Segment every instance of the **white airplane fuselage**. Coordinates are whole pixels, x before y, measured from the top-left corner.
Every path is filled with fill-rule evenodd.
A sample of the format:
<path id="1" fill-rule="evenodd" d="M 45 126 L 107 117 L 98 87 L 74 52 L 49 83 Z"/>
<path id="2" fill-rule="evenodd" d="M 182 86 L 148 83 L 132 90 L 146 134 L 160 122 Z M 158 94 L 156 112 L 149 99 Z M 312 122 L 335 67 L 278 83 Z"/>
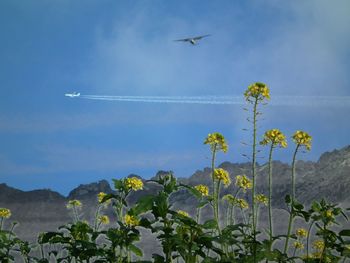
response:
<path id="1" fill-rule="evenodd" d="M 66 93 L 65 96 L 73 98 L 75 97 L 79 97 L 80 95 L 80 93 Z"/>

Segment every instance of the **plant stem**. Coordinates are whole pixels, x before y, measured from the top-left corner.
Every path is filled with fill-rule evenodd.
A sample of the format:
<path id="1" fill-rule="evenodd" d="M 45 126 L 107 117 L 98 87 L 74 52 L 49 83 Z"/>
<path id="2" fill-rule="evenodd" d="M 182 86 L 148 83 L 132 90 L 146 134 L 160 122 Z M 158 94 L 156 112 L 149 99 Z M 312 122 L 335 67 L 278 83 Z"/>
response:
<path id="1" fill-rule="evenodd" d="M 221 181 L 218 181 L 216 185 L 216 195 L 215 200 L 216 206 L 215 210 L 216 208 L 215 214 L 216 214 L 215 218 L 216 217 L 218 232 L 221 236 L 220 222 L 219 217 L 219 199 L 220 187 Z"/>
<path id="2" fill-rule="evenodd" d="M 196 221 L 198 225 L 200 221 L 200 209 L 202 208 L 197 208 L 196 215 Z"/>
<path id="3" fill-rule="evenodd" d="M 254 205 L 255 196 L 256 182 L 255 184 L 256 174 L 256 140 L 257 126 L 256 128 L 257 111 L 258 99 L 256 98 L 254 103 L 253 114 L 253 139 L 252 166 L 252 200 L 253 220 L 253 231 L 254 239 L 256 238 L 255 233 L 256 229 L 255 220 L 255 203 Z"/>
<path id="4" fill-rule="evenodd" d="M 214 176 L 215 170 L 215 166 L 216 148 L 217 144 L 214 144 L 213 149 L 211 164 L 212 172 L 213 193 L 213 207 L 214 217 L 217 223 L 217 229 L 220 234 L 220 231 L 218 215 L 218 193 L 220 186 L 220 181 L 216 183 L 215 178 L 215 174 Z"/>
<path id="5" fill-rule="evenodd" d="M 78 222 L 79 220 L 79 218 L 76 206 L 74 204 L 73 207 L 73 211 L 75 219 L 75 222 Z"/>
<path id="6" fill-rule="evenodd" d="M 288 227 L 287 235 L 284 249 L 284 253 L 287 253 L 288 244 L 289 240 L 290 232 L 291 234 L 292 223 L 294 215 L 294 210 L 295 192 L 295 176 L 296 166 L 295 168 L 296 160 L 296 156 L 300 145 L 298 144 L 293 155 L 292 168 L 292 189 L 291 204 L 291 208 L 289 220 Z"/>
<path id="7" fill-rule="evenodd" d="M 101 204 L 98 204 L 98 206 L 96 210 L 94 224 L 94 230 L 97 231 L 98 230 L 97 223 L 98 218 L 101 206 Z"/>
<path id="8" fill-rule="evenodd" d="M 257 112 L 258 98 L 255 98 L 254 106 L 253 111 L 253 139 L 252 166 L 252 205 L 253 235 L 254 241 L 253 248 L 254 262 L 256 262 L 256 232 L 255 211 L 255 206 L 254 202 L 255 198 L 255 190 L 256 186 L 255 182 L 256 174 L 256 138 L 257 128 L 256 124 L 257 118 Z"/>
<path id="9" fill-rule="evenodd" d="M 272 216 L 272 154 L 274 146 L 274 144 L 272 141 L 269 155 L 269 198 L 268 202 L 269 200 L 268 206 L 269 204 L 269 218 L 270 236 L 270 252 L 272 248 L 273 233 Z"/>

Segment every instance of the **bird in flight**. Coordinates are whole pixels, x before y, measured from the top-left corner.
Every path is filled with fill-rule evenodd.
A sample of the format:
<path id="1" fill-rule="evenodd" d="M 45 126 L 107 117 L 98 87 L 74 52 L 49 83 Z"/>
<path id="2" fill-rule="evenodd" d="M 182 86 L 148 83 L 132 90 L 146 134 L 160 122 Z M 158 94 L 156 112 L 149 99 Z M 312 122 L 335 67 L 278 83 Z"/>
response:
<path id="1" fill-rule="evenodd" d="M 197 42 L 203 38 L 206 37 L 210 36 L 210 34 L 206 34 L 208 35 L 205 35 L 193 37 L 182 39 L 178 39 L 173 41 L 177 41 L 188 42 L 192 44 L 192 45 L 196 45 Z"/>

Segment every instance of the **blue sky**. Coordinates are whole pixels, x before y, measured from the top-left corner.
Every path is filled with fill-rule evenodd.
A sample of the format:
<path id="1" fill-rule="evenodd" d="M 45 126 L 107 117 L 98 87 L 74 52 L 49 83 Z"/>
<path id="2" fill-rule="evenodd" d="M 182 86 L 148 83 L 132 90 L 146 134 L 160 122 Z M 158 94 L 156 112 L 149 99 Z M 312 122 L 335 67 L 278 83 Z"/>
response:
<path id="1" fill-rule="evenodd" d="M 240 129 L 248 127 L 246 113 L 239 105 L 164 104 L 70 99 L 64 96 L 65 92 L 78 91 L 84 94 L 152 96 L 171 96 L 242 95 L 247 86 L 256 81 L 262 81 L 270 86 L 272 101 L 274 96 L 350 96 L 350 14 L 350 1 L 332 1 L 320 0 L 300 1 L 116 1 L 107 0 L 95 1 L 32 1 L 2 0 L 0 4 L 0 90 L 0 181 L 21 189 L 51 188 L 64 194 L 81 183 L 88 183 L 103 179 L 120 178 L 132 173 L 147 177 L 153 176 L 158 170 L 173 170 L 177 176 L 189 176 L 197 170 L 209 165 L 209 149 L 202 143 L 208 133 L 216 131 L 225 134 L 230 147 L 229 154 L 219 156 L 219 161 L 239 162 L 246 161 L 240 154 L 250 152 L 239 143 L 248 138 Z M 264 119 L 261 123 L 260 136 L 266 129 L 279 128 L 290 137 L 297 128 L 308 131 L 314 138 L 312 151 L 299 158 L 316 161 L 321 153 L 350 144 L 348 134 L 350 123 L 348 116 L 350 107 L 342 105 L 302 106 L 264 106 Z M 172 40 L 199 34 L 213 34 L 195 46 Z M 276 151 L 275 158 L 289 163 L 293 149 L 290 141 L 290 148 Z"/>

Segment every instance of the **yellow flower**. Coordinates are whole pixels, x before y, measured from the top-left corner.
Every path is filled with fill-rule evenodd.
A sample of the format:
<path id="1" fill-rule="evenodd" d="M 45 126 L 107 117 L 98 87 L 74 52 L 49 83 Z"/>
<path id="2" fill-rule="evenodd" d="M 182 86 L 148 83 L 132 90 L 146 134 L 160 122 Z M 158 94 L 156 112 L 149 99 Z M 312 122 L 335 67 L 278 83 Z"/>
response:
<path id="1" fill-rule="evenodd" d="M 127 214 L 126 214 L 124 218 L 125 224 L 129 226 L 135 226 L 139 225 L 139 220 L 134 216 Z"/>
<path id="2" fill-rule="evenodd" d="M 11 215 L 11 211 L 9 209 L 5 208 L 0 208 L 0 218 L 9 218 Z"/>
<path id="3" fill-rule="evenodd" d="M 218 169 L 214 169 L 214 178 L 217 180 L 222 181 L 225 186 L 226 186 L 230 185 L 231 181 L 229 175 L 229 173 L 225 170 L 221 168 L 216 168 Z"/>
<path id="4" fill-rule="evenodd" d="M 245 92 L 244 95 L 247 101 L 252 102 L 251 98 L 253 98 L 261 101 L 265 99 L 265 97 L 268 101 L 270 98 L 269 89 L 267 85 L 263 83 L 259 82 L 257 82 L 248 86 L 248 88 Z"/>
<path id="5" fill-rule="evenodd" d="M 228 146 L 223 135 L 217 132 L 213 133 L 208 135 L 204 142 L 204 144 L 209 144 L 212 152 L 221 150 L 225 153 L 227 152 L 228 148 Z"/>
<path id="6" fill-rule="evenodd" d="M 228 203 L 232 204 L 230 205 L 234 205 L 236 204 L 236 200 L 237 200 L 234 196 L 230 194 L 226 194 L 222 199 L 228 201 Z"/>
<path id="7" fill-rule="evenodd" d="M 194 188 L 200 192 L 202 196 L 207 196 L 209 195 L 209 191 L 208 186 L 200 184 L 200 185 L 195 186 Z"/>
<path id="8" fill-rule="evenodd" d="M 177 213 L 185 217 L 190 217 L 188 213 L 182 210 L 178 210 Z"/>
<path id="9" fill-rule="evenodd" d="M 304 247 L 303 243 L 302 243 L 299 241 L 295 241 L 293 245 L 296 249 L 304 249 Z"/>
<path id="10" fill-rule="evenodd" d="M 106 215 L 101 215 L 99 216 L 99 220 L 102 224 L 106 224 L 106 225 L 110 223 L 109 217 Z"/>
<path id="11" fill-rule="evenodd" d="M 65 206 L 69 209 L 75 207 L 81 207 L 82 205 L 82 204 L 79 200 L 73 199 L 75 200 L 69 200 L 68 204 Z"/>
<path id="12" fill-rule="evenodd" d="M 98 201 L 101 205 L 103 199 L 104 199 L 105 196 L 107 196 L 107 194 L 103 192 L 101 192 L 97 195 Z M 107 200 L 107 201 L 103 203 L 108 204 L 112 201 L 110 200 Z"/>
<path id="13" fill-rule="evenodd" d="M 242 199 L 238 199 L 236 200 L 237 202 L 237 206 L 242 209 L 246 209 L 250 207 L 249 206 L 247 202 L 245 201 L 247 200 Z"/>
<path id="14" fill-rule="evenodd" d="M 322 240 L 317 240 L 313 242 L 313 248 L 319 251 L 322 251 L 324 248 L 324 241 Z"/>
<path id="15" fill-rule="evenodd" d="M 265 132 L 263 139 L 260 143 L 262 145 L 266 145 L 270 143 L 274 146 L 278 145 L 284 148 L 288 147 L 287 146 L 286 136 L 278 129 L 273 129 Z"/>
<path id="16" fill-rule="evenodd" d="M 227 200 L 229 204 L 231 204 L 233 206 L 240 207 L 238 208 L 245 209 L 249 207 L 249 206 L 247 202 L 243 199 L 236 198 L 230 194 L 226 194 L 223 198 L 223 200 Z"/>
<path id="17" fill-rule="evenodd" d="M 259 194 L 255 196 L 255 201 L 256 203 L 260 203 L 266 205 L 268 204 L 268 199 L 265 195 L 261 194 Z"/>
<path id="18" fill-rule="evenodd" d="M 331 218 L 333 217 L 333 213 L 332 210 L 327 210 L 326 213 L 326 217 Z"/>
<path id="19" fill-rule="evenodd" d="M 251 189 L 252 187 L 252 181 L 247 177 L 245 176 L 247 175 L 240 175 L 236 176 L 236 184 L 235 182 L 236 186 L 237 186 L 243 189 L 243 190 L 245 193 L 247 189 Z"/>
<path id="20" fill-rule="evenodd" d="M 303 228 L 298 228 L 296 231 L 296 235 L 302 238 L 307 236 L 307 230 L 306 230 Z"/>
<path id="21" fill-rule="evenodd" d="M 297 130 L 292 137 L 294 142 L 298 145 L 303 146 L 305 146 L 307 150 L 309 150 L 311 149 L 311 145 L 312 137 L 306 132 L 302 132 L 304 131 Z"/>
<path id="22" fill-rule="evenodd" d="M 131 177 L 133 178 L 126 178 L 125 180 L 125 184 L 128 189 L 131 189 L 135 191 L 142 190 L 143 188 L 143 183 L 141 179 L 140 181 L 140 179 L 136 177 Z"/>
<path id="23" fill-rule="evenodd" d="M 322 253 L 320 250 L 319 252 L 315 252 L 311 254 L 311 258 L 312 258 L 316 259 L 321 258 L 322 254 Z"/>

